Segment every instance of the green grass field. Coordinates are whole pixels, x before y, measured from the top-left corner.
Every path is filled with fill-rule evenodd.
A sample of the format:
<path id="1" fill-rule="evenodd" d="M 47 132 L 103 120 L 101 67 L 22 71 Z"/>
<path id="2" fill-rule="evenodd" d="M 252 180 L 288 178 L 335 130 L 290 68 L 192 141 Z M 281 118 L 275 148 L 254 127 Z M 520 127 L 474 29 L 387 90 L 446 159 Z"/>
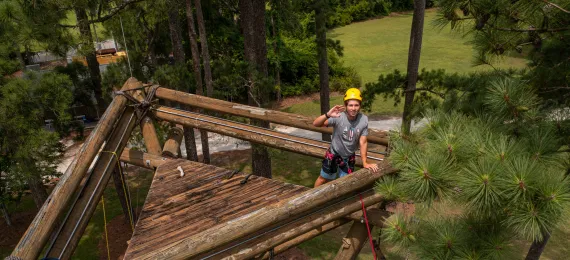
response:
<path id="1" fill-rule="evenodd" d="M 332 30 L 328 33 L 328 37 L 340 41 L 344 49 L 344 61 L 346 65 L 354 67 L 361 76 L 364 83 L 375 81 L 380 74 L 390 73 L 395 69 L 405 72 L 406 71 L 412 16 L 411 14 L 398 14 L 388 17 L 356 23 Z M 426 11 L 420 63 L 420 69 L 444 69 L 449 72 L 465 73 L 493 69 L 488 65 L 473 67 L 473 48 L 468 42 L 470 38 L 463 38 L 461 34 L 451 31 L 449 26 L 442 29 L 434 27 L 433 22 L 436 17 L 436 9 L 431 9 Z M 525 67 L 526 61 L 522 58 L 508 57 L 493 66 L 501 68 L 513 67 L 518 68 Z"/>
<path id="2" fill-rule="evenodd" d="M 364 88 L 365 83 L 377 81 L 379 75 L 390 73 L 397 69 L 405 73 L 407 64 L 410 31 L 412 18 L 412 14 L 395 14 L 393 16 L 356 23 L 329 31 L 328 38 L 339 40 L 344 48 L 344 54 L 343 61 L 345 65 L 355 68 L 362 78 Z M 449 27 L 440 29 L 433 26 L 433 21 L 436 17 L 436 9 L 431 9 L 426 12 L 420 64 L 420 69 L 444 69 L 448 72 L 457 73 L 466 73 L 489 70 L 493 70 L 492 66 L 485 65 L 473 67 L 473 48 L 468 42 L 470 38 L 464 38 L 456 32 L 452 32 Z M 389 116 L 400 116 L 403 109 L 403 104 L 393 107 L 393 100 L 384 100 L 378 96 L 372 106 L 372 115 Z M 285 109 L 288 112 L 312 116 L 320 115 L 319 101 L 297 104 Z M 521 57 L 507 57 L 493 66 L 497 68 L 522 68 L 526 66 L 526 61 Z M 331 104 L 342 104 L 340 97 L 332 97 Z"/>

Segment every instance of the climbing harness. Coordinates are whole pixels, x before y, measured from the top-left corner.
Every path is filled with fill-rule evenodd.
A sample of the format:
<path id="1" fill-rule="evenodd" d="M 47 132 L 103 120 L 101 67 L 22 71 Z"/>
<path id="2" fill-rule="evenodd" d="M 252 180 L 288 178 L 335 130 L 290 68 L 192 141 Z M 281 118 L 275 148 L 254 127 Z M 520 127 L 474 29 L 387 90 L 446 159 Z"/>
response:
<path id="1" fill-rule="evenodd" d="M 329 147 L 300 141 L 280 136 L 266 133 L 258 132 L 248 129 L 246 129 L 231 125 L 222 123 L 220 123 L 205 119 L 196 117 L 193 117 L 186 115 L 164 110 L 155 108 L 151 108 L 151 110 L 173 115 L 180 116 L 186 118 L 193 119 L 197 121 L 201 121 L 235 129 L 248 132 L 266 136 L 283 140 L 287 141 L 306 145 L 319 148 L 327 149 Z M 215 118 L 213 117 L 187 111 L 183 111 L 183 112 L 209 118 Z M 367 158 L 376 160 L 383 161 L 383 158 L 379 158 L 371 156 L 367 156 Z M 268 129 L 251 125 L 250 127 L 264 130 L 268 130 Z M 233 122 L 225 119 L 218 118 L 214 119 L 227 122 Z M 171 109 L 181 111 L 181 110 L 173 108 Z M 308 139 L 314 141 L 318 141 L 320 140 Z M 355 156 L 360 156 L 359 154 Z"/>
<path id="2" fill-rule="evenodd" d="M 364 202 L 362 196 L 362 194 L 359 194 L 360 198 L 361 206 L 362 206 L 362 210 L 365 221 L 366 226 L 369 240 L 374 260 L 377 260 L 377 256 L 375 251 L 374 248 L 375 248 L 374 246 L 373 239 L 371 234 L 371 230 L 369 226 L 369 222 L 367 216 L 365 207 Z"/>

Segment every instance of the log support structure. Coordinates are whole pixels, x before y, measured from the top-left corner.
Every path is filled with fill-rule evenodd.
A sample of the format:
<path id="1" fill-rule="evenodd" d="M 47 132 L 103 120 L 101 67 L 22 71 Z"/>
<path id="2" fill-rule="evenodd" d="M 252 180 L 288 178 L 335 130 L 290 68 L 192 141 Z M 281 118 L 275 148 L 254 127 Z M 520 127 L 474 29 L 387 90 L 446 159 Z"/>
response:
<path id="1" fill-rule="evenodd" d="M 294 136 L 266 129 L 238 123 L 209 116 L 199 114 L 171 108 L 160 106 L 152 110 L 155 118 L 166 121 L 195 128 L 202 129 L 212 132 L 264 145 L 275 148 L 320 158 L 321 159 L 329 145 L 325 142 Z M 380 163 L 384 156 L 381 154 L 368 152 L 368 163 Z M 356 161 L 356 165 L 363 166 L 360 157 L 357 153 Z M 167 150 L 165 145 L 164 154 Z"/>
<path id="2" fill-rule="evenodd" d="M 71 164 L 63 175 L 60 180 L 22 237 L 12 253 L 13 256 L 26 260 L 29 259 L 37 259 L 46 244 L 51 233 L 58 222 L 58 218 L 71 201 L 72 195 L 78 188 L 88 169 L 98 153 L 103 144 L 109 137 L 115 125 L 119 119 L 128 102 L 126 98 L 122 96 L 116 96 L 101 118 L 97 126 L 87 139 Z M 140 86 L 140 82 L 131 77 L 124 85 L 122 90 L 129 90 Z"/>
<path id="3" fill-rule="evenodd" d="M 145 116 L 140 125 L 142 135 L 144 139 L 145 146 L 148 152 L 149 153 L 155 155 L 159 155 L 163 152 L 162 151 L 159 139 L 157 135 L 156 128 L 155 130 L 153 119 L 147 116 Z"/>
<path id="4" fill-rule="evenodd" d="M 183 128 L 181 125 L 173 125 L 171 128 L 164 146 L 162 153 L 163 156 L 171 157 L 172 158 L 179 158 L 182 156 L 180 146 L 181 148 L 181 143 L 184 135 Z"/>
<path id="5" fill-rule="evenodd" d="M 273 123 L 280 124 L 327 134 L 332 134 L 332 129 L 324 127 L 316 127 L 312 125 L 314 118 L 277 111 L 244 105 L 193 94 L 164 88 L 158 88 L 156 92 L 156 97 L 163 99 L 168 100 L 195 107 L 228 114 L 266 121 Z M 369 129 L 368 141 L 375 144 L 388 145 L 387 133 L 386 132 L 373 129 Z"/>
<path id="6" fill-rule="evenodd" d="M 238 123 L 214 117 L 156 105 L 149 110 L 137 111 L 135 107 L 126 105 L 131 100 L 143 100 L 143 84 L 131 77 L 121 90 L 129 95 L 117 95 L 84 145 L 14 250 L 12 256 L 24 259 L 37 259 L 45 247 L 49 237 L 54 233 L 52 242 L 47 247 L 46 256 L 61 259 L 70 259 L 102 196 L 105 188 L 117 166 L 118 160 L 138 166 L 153 169 L 181 156 L 180 147 L 183 135 L 182 127 L 191 127 L 209 131 L 267 146 L 321 158 L 329 144 L 321 141 L 297 137 L 263 128 Z M 380 171 L 375 173 L 362 169 L 340 180 L 333 181 L 314 189 L 305 191 L 286 200 L 269 205 L 212 230 L 197 233 L 182 240 L 144 254 L 144 258 L 174 259 L 204 257 L 239 259 L 269 257 L 269 250 L 278 253 L 353 220 L 353 226 L 344 241 L 349 241 L 349 250 L 340 249 L 337 259 L 354 259 L 362 247 L 363 242 L 361 202 L 356 194 L 362 194 L 365 205 L 370 206 L 380 202 L 383 198 L 372 191 L 371 187 L 378 178 L 395 170 L 382 161 L 384 155 L 370 152 L 368 162 L 379 163 Z M 330 134 L 331 128 L 319 128 L 312 126 L 312 118 L 233 103 L 157 87 L 155 96 L 168 102 L 176 102 L 196 108 L 250 118 Z M 125 148 L 133 128 L 139 124 L 148 153 Z M 154 119 L 170 122 L 174 125 L 162 150 L 154 125 Z M 380 226 L 387 215 L 385 211 L 368 208 L 366 213 L 370 218 L 370 224 Z M 384 145 L 388 143 L 385 132 L 370 130 L 369 142 Z M 61 226 L 55 230 L 56 224 L 62 220 Z M 361 165 L 361 160 L 357 156 L 357 165 Z M 130 202 L 127 194 L 124 203 Z M 152 118 L 147 115 L 146 111 L 153 114 Z M 93 171 L 87 171 L 93 164 Z M 67 215 L 61 216 L 65 210 Z"/>

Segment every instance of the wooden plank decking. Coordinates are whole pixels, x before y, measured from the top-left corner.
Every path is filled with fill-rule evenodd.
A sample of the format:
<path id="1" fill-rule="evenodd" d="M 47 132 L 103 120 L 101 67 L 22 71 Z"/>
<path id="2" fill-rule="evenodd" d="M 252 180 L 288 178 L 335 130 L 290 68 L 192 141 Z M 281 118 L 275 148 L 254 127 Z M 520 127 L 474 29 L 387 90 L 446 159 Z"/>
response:
<path id="1" fill-rule="evenodd" d="M 151 187 L 141 214 L 135 228 L 134 233 L 126 252 L 125 259 L 137 259 L 146 253 L 176 242 L 188 237 L 249 213 L 271 204 L 283 200 L 308 189 L 304 187 L 255 176 L 251 176 L 246 184 L 239 183 L 244 179 L 245 175 L 240 173 L 234 175 L 231 179 L 227 179 L 232 171 L 205 164 L 183 160 L 173 160 L 157 168 Z M 185 174 L 182 178 L 176 167 L 181 166 Z"/>

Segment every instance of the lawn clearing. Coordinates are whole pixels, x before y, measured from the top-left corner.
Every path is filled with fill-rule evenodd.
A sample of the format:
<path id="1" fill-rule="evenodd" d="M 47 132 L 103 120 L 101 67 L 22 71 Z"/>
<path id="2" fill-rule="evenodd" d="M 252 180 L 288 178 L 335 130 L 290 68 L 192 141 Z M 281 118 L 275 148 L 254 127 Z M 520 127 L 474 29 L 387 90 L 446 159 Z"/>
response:
<path id="1" fill-rule="evenodd" d="M 396 69 L 405 73 L 407 64 L 409 40 L 412 18 L 412 13 L 405 14 L 394 14 L 388 17 L 356 23 L 329 31 L 328 37 L 340 41 L 345 50 L 343 60 L 347 66 L 354 67 L 361 76 L 364 83 L 376 81 L 379 75 L 389 73 Z M 473 67 L 473 47 L 468 43 L 469 38 L 463 38 L 461 34 L 451 31 L 450 26 L 440 29 L 433 26 L 433 22 L 436 17 L 436 9 L 430 9 L 426 11 L 420 63 L 419 69 L 444 69 L 449 72 L 466 73 L 494 69 L 488 65 Z M 522 57 L 507 57 L 494 66 L 498 68 L 522 68 L 526 66 L 526 60 Z"/>

